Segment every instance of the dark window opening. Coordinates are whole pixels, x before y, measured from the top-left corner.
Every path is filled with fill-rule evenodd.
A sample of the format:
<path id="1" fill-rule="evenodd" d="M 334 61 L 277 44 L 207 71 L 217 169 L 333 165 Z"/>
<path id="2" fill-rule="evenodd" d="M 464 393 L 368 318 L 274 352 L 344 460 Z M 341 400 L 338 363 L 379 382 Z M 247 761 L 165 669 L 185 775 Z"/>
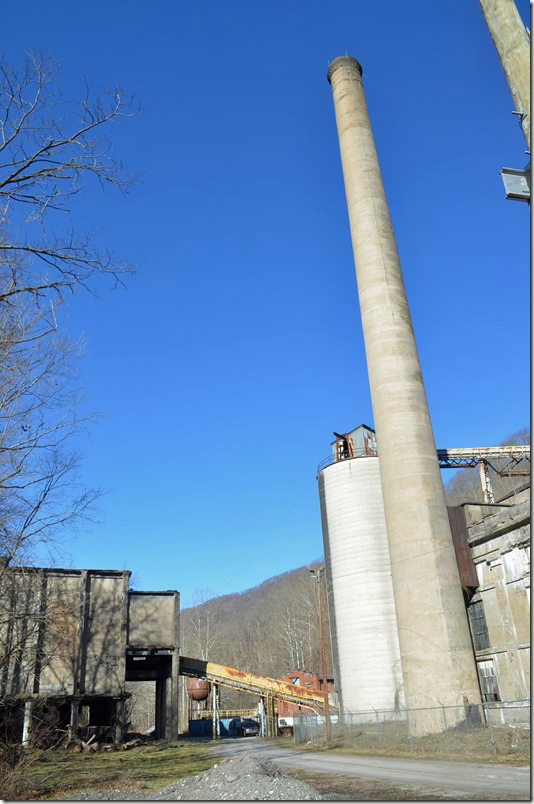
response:
<path id="1" fill-rule="evenodd" d="M 497 683 L 494 670 L 493 660 L 477 662 L 481 686 L 482 697 L 484 701 L 500 701 Z"/>
<path id="2" fill-rule="evenodd" d="M 468 609 L 469 619 L 475 650 L 483 650 L 490 647 L 490 643 L 487 625 L 482 601 L 478 601 L 470 605 Z"/>

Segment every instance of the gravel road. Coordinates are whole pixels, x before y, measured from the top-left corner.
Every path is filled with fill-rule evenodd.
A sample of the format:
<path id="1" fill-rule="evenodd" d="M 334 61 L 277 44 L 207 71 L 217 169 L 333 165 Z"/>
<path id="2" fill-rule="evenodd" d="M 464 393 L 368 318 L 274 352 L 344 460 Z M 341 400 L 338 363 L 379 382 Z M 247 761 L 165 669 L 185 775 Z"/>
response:
<path id="1" fill-rule="evenodd" d="M 283 767 L 302 769 L 307 771 L 326 772 L 412 785 L 439 790 L 449 795 L 453 792 L 464 795 L 471 793 L 481 794 L 489 793 L 493 799 L 500 795 L 509 796 L 530 797 L 530 769 L 526 767 L 445 761 L 400 759 L 387 757 L 353 756 L 323 752 L 300 751 L 276 746 L 276 742 L 250 738 L 246 740 L 222 740 L 216 750 L 226 755 L 238 756 L 251 750 Z"/>

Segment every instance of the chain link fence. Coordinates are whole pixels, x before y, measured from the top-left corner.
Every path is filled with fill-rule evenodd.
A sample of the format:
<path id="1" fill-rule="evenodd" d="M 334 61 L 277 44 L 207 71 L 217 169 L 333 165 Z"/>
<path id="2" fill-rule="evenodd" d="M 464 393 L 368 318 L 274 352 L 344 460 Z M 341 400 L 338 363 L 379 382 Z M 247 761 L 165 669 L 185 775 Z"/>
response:
<path id="1" fill-rule="evenodd" d="M 356 753 L 413 754 L 432 756 L 438 758 L 476 756 L 482 757 L 498 754 L 529 756 L 530 744 L 530 702 L 495 702 L 452 707 L 437 707 L 430 709 L 399 709 L 391 711 L 377 710 L 353 713 L 329 714 L 328 719 L 329 730 L 324 715 L 296 715 L 293 720 L 293 734 L 295 743 L 325 744 L 328 738 L 329 746 L 353 749 Z"/>

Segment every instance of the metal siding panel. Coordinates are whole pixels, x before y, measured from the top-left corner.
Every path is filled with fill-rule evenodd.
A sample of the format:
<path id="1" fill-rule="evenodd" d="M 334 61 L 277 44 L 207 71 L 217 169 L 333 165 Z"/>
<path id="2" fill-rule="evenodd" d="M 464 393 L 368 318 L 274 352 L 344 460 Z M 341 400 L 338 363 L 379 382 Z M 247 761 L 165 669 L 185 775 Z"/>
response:
<path id="1" fill-rule="evenodd" d="M 475 589 L 478 587 L 478 581 L 477 572 L 471 554 L 468 543 L 468 534 L 464 510 L 462 506 L 448 506 L 447 508 L 458 568 L 461 583 L 463 588 L 468 589 L 468 588 Z"/>

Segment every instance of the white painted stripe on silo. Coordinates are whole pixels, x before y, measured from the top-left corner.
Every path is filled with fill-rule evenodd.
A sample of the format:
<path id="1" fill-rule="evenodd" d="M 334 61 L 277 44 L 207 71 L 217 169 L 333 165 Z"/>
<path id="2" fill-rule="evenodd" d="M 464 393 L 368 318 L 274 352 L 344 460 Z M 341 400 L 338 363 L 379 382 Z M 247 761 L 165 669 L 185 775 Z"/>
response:
<path id="1" fill-rule="evenodd" d="M 336 647 L 336 679 L 344 710 L 352 712 L 375 709 L 394 709 L 403 704 L 400 657 L 389 553 L 378 462 L 376 457 L 350 459 L 335 463 L 322 470 L 324 484 L 321 496 L 325 553 L 329 558 L 327 569 L 331 591 L 330 602 L 334 607 L 332 622 L 336 632 L 333 636 Z"/>

